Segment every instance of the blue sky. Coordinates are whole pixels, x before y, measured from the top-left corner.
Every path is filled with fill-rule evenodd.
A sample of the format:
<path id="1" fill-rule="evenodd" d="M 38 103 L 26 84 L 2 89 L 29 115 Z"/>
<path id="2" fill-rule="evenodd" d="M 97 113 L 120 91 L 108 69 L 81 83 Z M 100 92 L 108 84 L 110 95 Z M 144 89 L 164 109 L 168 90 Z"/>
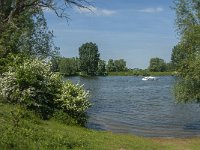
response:
<path id="1" fill-rule="evenodd" d="M 57 18 L 52 12 L 46 12 L 47 21 L 50 29 L 54 31 L 55 39 L 55 43 L 60 49 L 61 56 L 72 57 L 78 56 L 78 49 L 84 42 L 93 42 L 97 44 L 102 59 L 108 61 L 108 59 L 125 59 L 129 68 L 148 68 L 150 58 L 157 57 L 161 58 L 168 62 L 170 61 L 172 47 L 178 42 L 174 24 L 175 16 L 174 11 L 170 8 L 173 4 L 172 0 L 94 0 L 90 8 L 92 12 L 85 9 L 72 8 L 67 10 L 70 18 L 68 22 L 64 19 Z"/>

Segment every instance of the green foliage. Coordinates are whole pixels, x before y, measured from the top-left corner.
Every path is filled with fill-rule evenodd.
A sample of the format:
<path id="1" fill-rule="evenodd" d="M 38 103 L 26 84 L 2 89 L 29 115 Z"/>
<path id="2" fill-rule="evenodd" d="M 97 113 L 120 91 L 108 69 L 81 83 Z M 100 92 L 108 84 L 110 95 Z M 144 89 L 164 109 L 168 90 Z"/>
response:
<path id="1" fill-rule="evenodd" d="M 61 97 L 56 101 L 59 103 L 60 103 L 60 107 L 64 110 L 71 111 L 69 112 L 81 113 L 85 112 L 90 105 L 89 100 L 88 102 L 89 95 L 88 91 L 86 91 L 78 84 L 75 85 L 73 84 L 69 81 L 68 81 L 63 85 L 61 93 Z"/>
<path id="2" fill-rule="evenodd" d="M 8 59 L 4 58 L 0 58 L 0 75 L 4 72 L 8 71 L 7 70 L 6 66 L 9 62 Z M 0 53 L 1 53 L 1 52 L 0 51 Z"/>
<path id="3" fill-rule="evenodd" d="M 0 118 L 1 122 L 0 127 L 0 131 L 1 135 L 0 140 L 0 145 L 1 149 L 20 149 L 18 150 L 25 149 L 69 149 L 77 147 L 84 143 L 82 143 L 74 139 L 70 138 L 70 133 L 64 134 L 57 126 L 55 130 L 51 125 L 48 124 L 51 122 L 45 122 L 41 120 L 35 116 L 30 112 L 16 105 L 15 106 L 9 105 L 1 104 Z M 13 121 L 17 119 L 16 118 L 20 121 L 19 122 L 17 126 L 14 126 Z M 52 125 L 54 125 L 54 122 L 52 121 Z"/>
<path id="4" fill-rule="evenodd" d="M 51 66 L 51 71 L 54 72 L 59 72 L 59 65 L 60 57 L 58 56 L 54 56 L 56 57 L 52 57 L 50 61 L 52 65 Z"/>
<path id="5" fill-rule="evenodd" d="M 83 87 L 78 84 L 75 85 L 73 84 L 69 81 L 68 81 L 64 83 L 61 90 L 61 96 L 56 101 L 59 109 L 63 110 L 65 112 L 72 117 L 77 119 L 78 123 L 82 125 L 84 125 L 84 124 L 86 120 L 84 120 L 86 111 L 91 105 L 89 101 L 88 100 L 89 96 L 89 92 L 84 90 Z"/>
<path id="6" fill-rule="evenodd" d="M 175 95 L 178 101 L 181 102 L 200 102 L 200 56 L 197 56 L 193 61 L 189 63 L 188 68 L 182 69 L 180 73 L 179 71 L 179 77 L 182 77 L 177 81 L 177 85 L 175 87 Z"/>
<path id="7" fill-rule="evenodd" d="M 177 32 L 181 35 L 182 35 L 187 31 L 193 26 L 199 23 L 200 17 L 200 9 L 199 0 L 174 0 L 175 6 L 174 8 L 176 12 L 176 20 Z"/>
<path id="8" fill-rule="evenodd" d="M 157 58 L 151 58 L 150 61 L 149 70 L 153 72 L 162 72 L 166 71 L 166 64 L 163 59 Z"/>
<path id="9" fill-rule="evenodd" d="M 106 67 L 107 68 L 107 72 L 120 72 L 127 71 L 126 62 L 124 59 L 121 59 L 117 60 L 109 59 L 108 63 Z"/>
<path id="10" fill-rule="evenodd" d="M 109 59 L 107 66 L 106 65 L 107 72 L 115 72 L 116 70 L 115 65 L 113 59 Z"/>
<path id="11" fill-rule="evenodd" d="M 52 120 L 44 121 L 37 118 L 35 122 L 33 118 L 29 119 L 28 117 L 22 117 L 20 121 L 23 122 L 17 128 L 12 125 L 11 115 L 12 117 L 11 111 L 15 109 L 16 106 L 10 105 L 0 104 L 0 121 L 1 119 L 0 130 L 1 135 L 0 138 L 0 148 L 5 150 L 9 150 L 13 149 L 18 150 L 34 150 L 38 149 L 47 150 L 66 150 L 70 149 L 89 150 L 94 150 L 99 149 L 106 150 L 125 149 L 130 150 L 134 149 L 145 150 L 160 150 L 171 149 L 172 147 L 165 144 L 161 144 L 145 138 L 128 135 L 116 134 L 109 132 L 103 132 L 91 130 L 75 126 L 68 126 L 59 122 Z M 196 139 L 197 148 L 198 148 L 199 139 Z M 174 143 L 174 148 L 177 145 Z M 177 147 L 181 146 L 179 143 Z M 192 143 L 192 140 L 188 141 Z M 191 146 L 194 146 L 193 142 Z"/>
<path id="12" fill-rule="evenodd" d="M 32 58 L 30 59 L 24 59 L 22 63 L 10 66 L 9 67 L 9 71 L 4 73 L 2 78 L 0 80 L 0 89 L 1 89 L 0 93 L 3 97 L 5 101 L 9 103 L 16 104 L 20 104 L 30 109 L 40 113 L 41 114 L 43 118 L 48 118 L 53 112 L 55 99 L 57 99 L 57 95 L 60 91 L 59 90 L 62 85 L 62 79 L 60 75 L 58 74 L 52 73 L 50 69 L 50 64 L 48 64 L 44 61 L 38 59 L 34 59 Z"/>
<path id="13" fill-rule="evenodd" d="M 171 61 L 167 63 L 166 64 L 166 71 L 169 72 L 175 71 L 175 67 Z"/>
<path id="14" fill-rule="evenodd" d="M 59 58 L 58 68 L 60 73 L 66 76 L 76 75 L 79 70 L 79 62 L 78 58 L 66 58 L 63 57 Z"/>
<path id="15" fill-rule="evenodd" d="M 97 45 L 95 43 L 89 42 L 91 43 L 86 43 L 82 45 L 79 49 L 79 53 L 80 67 L 80 71 L 82 72 L 86 72 L 87 75 L 91 75 L 92 76 L 96 75 L 98 67 L 98 65 L 100 54 L 99 54 Z"/>
<path id="16" fill-rule="evenodd" d="M 200 81 L 199 74 L 200 56 L 199 58 L 200 50 L 200 16 L 200 5 L 199 1 L 187 0 L 180 0 L 176 1 L 176 7 L 175 7 L 177 15 L 177 27 L 178 27 L 181 38 L 180 42 L 179 43 L 175 48 L 173 51 L 172 56 L 172 62 L 176 64 L 176 69 L 178 77 L 179 77 L 175 89 L 175 94 L 178 101 L 185 102 L 200 102 Z"/>
<path id="17" fill-rule="evenodd" d="M 4 73 L 0 79 L 0 94 L 5 102 L 13 104 L 19 104 L 30 110 L 33 110 L 40 115 L 43 119 L 47 119 L 51 117 L 54 113 L 55 109 L 62 110 L 79 122 L 83 125 L 83 120 L 87 121 L 86 120 L 85 115 L 86 110 L 90 105 L 88 98 L 88 92 L 84 90 L 82 86 L 72 84 L 71 82 L 64 82 L 61 76 L 57 73 L 53 73 L 51 70 L 51 65 L 43 60 L 32 58 L 28 58 L 14 57 L 15 63 L 9 65 L 9 71 Z"/>
<path id="18" fill-rule="evenodd" d="M 7 24 L 5 28 L 6 29 L 2 31 L 0 35 L 0 52 L 1 50 L 0 56 L 2 64 L 2 68 L 0 68 L 0 72 L 4 72 L 5 70 L 6 62 L 9 61 L 8 59 L 9 54 L 23 54 L 40 57 L 45 58 L 49 56 L 52 56 L 56 54 L 58 49 L 54 46 L 53 41 L 52 42 L 53 37 L 52 33 L 48 30 L 47 26 L 46 21 L 42 12 L 36 14 L 32 12 L 29 12 L 25 13 L 25 11 L 22 15 L 14 19 L 13 21 L 16 22 L 15 26 L 12 24 Z"/>
<path id="19" fill-rule="evenodd" d="M 114 61 L 115 67 L 117 72 L 122 71 L 126 71 L 127 70 L 126 65 L 126 61 L 123 59 L 118 59 L 120 60 L 116 60 Z"/>
<path id="20" fill-rule="evenodd" d="M 79 124 L 78 121 L 62 110 L 58 110 L 60 109 L 56 110 L 55 111 L 52 118 L 50 119 L 53 120 L 54 120 L 58 122 L 62 123 L 66 125 L 78 125 Z"/>
<path id="21" fill-rule="evenodd" d="M 0 0 L 1 7 L 0 12 L 0 19 L 2 24 L 9 23 L 11 23 L 13 20 L 14 19 L 19 16 L 23 13 L 28 11 L 32 11 L 37 12 L 42 10 L 44 11 L 43 7 L 44 8 L 47 8 L 53 12 L 55 12 L 57 16 L 63 18 L 67 18 L 66 9 L 73 5 L 78 7 L 87 8 L 87 6 L 90 3 L 85 0 L 62 0 L 58 3 L 56 3 L 56 0 L 30 0 L 26 1 L 14 0 Z"/>
<path id="22" fill-rule="evenodd" d="M 48 29 L 45 17 L 44 16 L 44 10 L 47 9 L 52 10 L 59 17 L 63 18 L 67 18 L 66 10 L 69 6 L 74 5 L 78 7 L 82 7 L 87 8 L 88 2 L 84 0 L 85 1 L 79 0 L 65 0 L 59 1 L 59 5 L 55 0 L 28 0 L 24 1 L 16 0 L 0 0 L 0 58 L 1 62 L 0 73 L 7 71 L 4 67 L 5 67 L 7 60 L 7 56 L 10 52 L 12 54 L 25 53 L 32 56 L 33 55 L 38 57 L 42 57 L 44 58 L 53 56 L 58 53 L 58 48 L 54 46 L 53 40 L 53 36 L 52 32 Z"/>
<path id="23" fill-rule="evenodd" d="M 151 76 L 149 75 L 154 76 L 167 76 L 176 75 L 172 72 L 150 72 L 147 70 L 128 70 L 130 71 L 122 72 L 110 72 L 109 71 L 108 76 Z"/>
<path id="24" fill-rule="evenodd" d="M 181 64 L 184 62 L 184 58 L 185 60 L 188 56 L 186 49 L 182 46 L 184 45 L 179 44 L 175 46 L 172 50 L 171 59 L 173 67 L 176 69 L 180 68 Z"/>
<path id="25" fill-rule="evenodd" d="M 99 75 L 106 75 L 106 62 L 102 60 L 99 60 L 98 64 L 98 68 L 97 73 Z"/>

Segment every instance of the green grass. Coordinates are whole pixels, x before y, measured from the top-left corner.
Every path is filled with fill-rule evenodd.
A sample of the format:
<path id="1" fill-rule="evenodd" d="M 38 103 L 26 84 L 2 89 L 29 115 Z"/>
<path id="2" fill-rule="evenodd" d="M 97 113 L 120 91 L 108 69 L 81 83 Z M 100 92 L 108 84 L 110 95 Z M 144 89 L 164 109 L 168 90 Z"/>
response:
<path id="1" fill-rule="evenodd" d="M 195 150 L 200 149 L 200 138 L 192 139 L 155 139 L 139 137 L 131 135 L 120 134 L 116 134 L 109 132 L 105 132 L 92 130 L 80 127 L 75 126 L 71 126 L 60 123 L 53 120 L 45 121 L 39 119 L 29 112 L 24 113 L 19 111 L 20 109 L 19 107 L 5 104 L 0 104 L 0 149 L 9 149 L 24 150 L 22 149 L 32 150 L 39 149 L 43 150 L 66 149 L 89 150 L 185 150 L 183 149 L 191 150 Z"/>

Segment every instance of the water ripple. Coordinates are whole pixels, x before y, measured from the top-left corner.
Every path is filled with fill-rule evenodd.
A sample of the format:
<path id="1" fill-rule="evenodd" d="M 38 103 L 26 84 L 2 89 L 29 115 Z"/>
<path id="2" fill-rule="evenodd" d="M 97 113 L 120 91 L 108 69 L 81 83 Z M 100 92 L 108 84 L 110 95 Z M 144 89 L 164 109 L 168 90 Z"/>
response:
<path id="1" fill-rule="evenodd" d="M 90 118 L 87 126 L 94 129 L 103 130 L 107 130 L 119 133 L 131 133 L 142 136 L 153 137 L 184 137 L 200 135 L 200 121 L 199 117 L 200 109 L 198 105 L 194 104 L 176 104 L 174 98 L 172 94 L 174 79 L 173 77 L 161 77 L 156 81 L 141 81 L 142 77 L 96 77 L 91 79 L 78 77 L 77 76 L 69 79 L 76 83 L 78 82 L 84 84 L 86 89 L 90 90 L 92 96 L 91 101 L 94 105 L 89 109 L 88 114 Z"/>

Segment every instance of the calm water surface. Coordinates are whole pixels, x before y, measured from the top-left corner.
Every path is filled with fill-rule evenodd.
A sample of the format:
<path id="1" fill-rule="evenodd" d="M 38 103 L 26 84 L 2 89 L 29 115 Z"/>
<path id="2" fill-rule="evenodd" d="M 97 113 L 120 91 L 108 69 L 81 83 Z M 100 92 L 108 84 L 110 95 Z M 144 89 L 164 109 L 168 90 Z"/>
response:
<path id="1" fill-rule="evenodd" d="M 200 135 L 200 109 L 199 105 L 195 104 L 176 104 L 172 93 L 173 91 L 173 84 L 175 79 L 172 77 L 161 77 L 156 81 L 141 81 L 142 77 L 97 77 L 91 78 L 71 77 L 67 79 L 69 79 L 76 83 L 80 83 L 85 85 L 85 89 L 89 90 L 91 95 L 91 101 L 93 105 L 88 111 L 89 117 L 89 121 L 87 125 L 90 128 L 101 130 L 106 130 L 119 133 L 128 133 L 142 136 L 151 137 L 187 137 Z"/>

